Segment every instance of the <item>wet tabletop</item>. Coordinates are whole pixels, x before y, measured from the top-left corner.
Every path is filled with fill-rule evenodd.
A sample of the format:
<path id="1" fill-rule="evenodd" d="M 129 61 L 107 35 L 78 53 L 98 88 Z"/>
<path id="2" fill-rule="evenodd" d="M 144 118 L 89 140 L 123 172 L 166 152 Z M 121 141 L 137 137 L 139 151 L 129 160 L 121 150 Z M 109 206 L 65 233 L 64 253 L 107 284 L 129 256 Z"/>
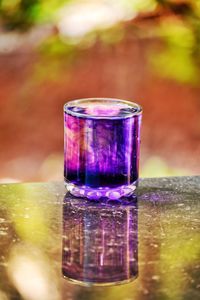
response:
<path id="1" fill-rule="evenodd" d="M 175 178 L 145 179 L 141 181 L 137 196 L 124 202 L 124 204 L 111 202 L 100 204 L 74 198 L 68 195 L 62 183 L 40 183 L 0 185 L 0 300 L 16 299 L 39 300 L 83 300 L 128 300 L 157 299 L 161 300 L 174 299 L 200 299 L 200 177 L 180 177 Z"/>

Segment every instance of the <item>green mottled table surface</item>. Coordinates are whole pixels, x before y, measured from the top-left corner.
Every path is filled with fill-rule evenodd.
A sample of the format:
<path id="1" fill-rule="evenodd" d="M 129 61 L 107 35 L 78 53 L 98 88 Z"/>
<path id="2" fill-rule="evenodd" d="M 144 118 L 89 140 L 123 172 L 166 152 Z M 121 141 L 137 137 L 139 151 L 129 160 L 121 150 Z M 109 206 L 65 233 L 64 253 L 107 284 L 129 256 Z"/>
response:
<path id="1" fill-rule="evenodd" d="M 200 299 L 200 176 L 191 177 L 155 178 L 141 180 L 137 197 L 133 202 L 123 205 L 116 203 L 105 204 L 103 208 L 97 203 L 86 204 L 82 205 L 80 201 L 69 196 L 65 197 L 66 191 L 62 183 L 42 183 L 4 184 L 0 185 L 0 300 L 15 300 L 19 299 L 36 300 L 74 300 L 131 300 L 154 299 L 164 300 L 179 299 L 193 300 Z M 68 274 L 73 271 L 77 272 L 77 278 L 86 278 L 86 270 L 90 263 L 87 253 L 100 253 L 99 265 L 102 271 L 105 266 L 109 269 L 116 260 L 116 276 L 119 275 L 118 280 L 124 276 L 131 276 L 127 260 L 131 255 L 130 251 L 135 251 L 132 258 L 134 265 L 132 282 L 124 284 L 107 286 L 94 286 L 90 284 L 83 286 L 71 282 L 63 276 L 63 263 L 68 269 Z M 118 274 L 117 266 L 119 257 L 124 259 L 126 266 L 122 263 L 120 267 L 123 272 Z M 127 248 L 126 242 L 130 241 L 135 233 L 135 243 L 131 243 L 135 249 Z M 106 213 L 106 223 L 110 231 L 110 238 L 102 220 Z M 74 267 L 75 262 L 72 257 L 83 260 L 83 264 L 79 264 Z M 130 213 L 135 214 L 131 221 L 135 227 L 133 231 L 129 221 Z M 98 278 L 98 273 L 93 260 L 93 266 L 94 278 Z M 112 237 L 118 229 L 117 238 L 113 243 Z M 63 251 L 67 251 L 65 258 L 67 262 L 63 261 Z M 109 244 L 111 248 L 109 256 L 106 248 Z M 122 217 L 118 217 L 119 211 Z"/>

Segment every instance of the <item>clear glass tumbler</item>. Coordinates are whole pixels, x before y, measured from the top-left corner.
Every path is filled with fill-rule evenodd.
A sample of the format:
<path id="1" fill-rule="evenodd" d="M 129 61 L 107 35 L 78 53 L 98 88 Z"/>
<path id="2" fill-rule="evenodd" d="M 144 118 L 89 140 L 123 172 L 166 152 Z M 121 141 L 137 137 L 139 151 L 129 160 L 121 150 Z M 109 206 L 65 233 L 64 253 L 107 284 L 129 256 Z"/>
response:
<path id="1" fill-rule="evenodd" d="M 71 101 L 64 105 L 64 174 L 66 186 L 69 192 L 77 197 L 85 197 L 89 199 L 96 199 L 106 198 L 115 200 L 125 196 L 130 196 L 136 188 L 138 181 L 139 155 L 140 145 L 140 132 L 142 112 L 142 108 L 138 104 L 123 100 L 106 98 L 90 98 Z"/>

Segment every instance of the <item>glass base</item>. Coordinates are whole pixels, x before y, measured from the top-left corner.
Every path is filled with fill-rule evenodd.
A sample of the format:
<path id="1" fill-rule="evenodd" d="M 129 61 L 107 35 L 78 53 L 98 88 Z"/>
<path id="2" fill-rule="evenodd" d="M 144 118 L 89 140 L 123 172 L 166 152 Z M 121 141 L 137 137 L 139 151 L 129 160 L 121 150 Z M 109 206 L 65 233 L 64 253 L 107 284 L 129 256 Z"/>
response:
<path id="1" fill-rule="evenodd" d="M 92 287 L 90 286 L 99 287 L 110 286 L 121 285 L 129 283 L 135 280 L 138 276 L 139 275 L 132 276 L 131 278 L 118 281 L 108 282 L 104 282 L 100 283 L 96 282 L 83 281 L 74 279 L 63 275 L 63 278 L 68 280 L 70 283 L 86 287 Z"/>
<path id="2" fill-rule="evenodd" d="M 65 185 L 67 189 L 73 196 L 85 198 L 93 200 L 98 200 L 102 198 L 107 199 L 113 200 L 117 200 L 123 197 L 128 197 L 132 195 L 137 187 L 137 185 L 138 181 L 136 181 L 130 185 L 124 185 L 114 188 L 105 187 L 93 188 L 88 187 L 83 185 L 81 186 L 74 185 L 74 184 L 69 182 L 65 182 Z"/>

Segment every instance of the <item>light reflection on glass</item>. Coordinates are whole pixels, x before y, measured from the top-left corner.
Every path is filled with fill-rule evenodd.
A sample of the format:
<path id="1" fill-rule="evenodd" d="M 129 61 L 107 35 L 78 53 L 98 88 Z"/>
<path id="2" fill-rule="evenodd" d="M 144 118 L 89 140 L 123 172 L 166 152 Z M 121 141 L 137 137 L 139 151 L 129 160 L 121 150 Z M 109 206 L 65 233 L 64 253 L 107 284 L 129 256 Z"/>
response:
<path id="1" fill-rule="evenodd" d="M 137 202 L 136 200 L 126 205 L 118 204 L 114 204 L 95 203 L 75 198 L 66 194 L 63 205 L 63 228 L 62 271 L 64 277 L 77 283 L 84 285 L 108 285 L 124 283 L 131 281 L 138 276 L 138 228 Z"/>

